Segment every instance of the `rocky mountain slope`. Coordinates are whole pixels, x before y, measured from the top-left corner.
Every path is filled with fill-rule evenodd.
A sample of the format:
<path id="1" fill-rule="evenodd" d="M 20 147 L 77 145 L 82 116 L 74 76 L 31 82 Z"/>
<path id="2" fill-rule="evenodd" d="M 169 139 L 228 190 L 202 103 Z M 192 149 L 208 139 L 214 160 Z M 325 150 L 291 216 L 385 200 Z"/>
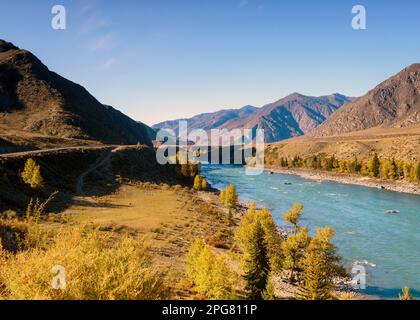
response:
<path id="1" fill-rule="evenodd" d="M 0 40 L 0 131 L 6 135 L 12 132 L 17 136 L 23 136 L 31 133 L 55 138 L 70 139 L 92 140 L 110 144 L 146 144 L 151 145 L 153 131 L 144 124 L 138 123 L 112 107 L 104 105 L 97 100 L 83 87 L 64 78 L 48 69 L 40 60 L 27 50 L 23 50 L 6 41 Z"/>
<path id="2" fill-rule="evenodd" d="M 420 64 L 413 64 L 396 75 L 380 84 L 365 95 L 346 105 L 334 114 L 323 124 L 313 131 L 310 135 L 319 137 L 335 135 L 373 128 L 403 128 L 420 123 Z"/>
<path id="3" fill-rule="evenodd" d="M 230 122 L 239 118 L 245 118 L 253 114 L 258 108 L 251 106 L 246 106 L 239 109 L 234 109 L 222 110 L 217 112 L 211 113 L 206 113 L 200 114 L 188 119 L 181 119 L 166 121 L 159 123 L 152 127 L 157 130 L 162 129 L 171 129 L 178 133 L 179 125 L 179 121 L 187 121 L 188 127 L 189 130 L 202 129 L 207 131 L 213 129 L 222 128 Z"/>
<path id="4" fill-rule="evenodd" d="M 319 97 L 311 97 L 302 95 L 298 93 L 294 93 L 273 103 L 266 105 L 261 108 L 257 108 L 249 106 L 236 110 L 224 110 L 214 113 L 199 115 L 187 120 L 189 129 L 202 129 L 206 130 L 217 129 L 264 129 L 266 142 L 272 142 L 286 139 L 297 136 L 301 136 L 315 128 L 325 121 L 329 116 L 344 104 L 351 101 L 352 98 L 337 94 Z M 179 120 L 168 121 L 152 126 L 156 129 L 178 129 Z"/>

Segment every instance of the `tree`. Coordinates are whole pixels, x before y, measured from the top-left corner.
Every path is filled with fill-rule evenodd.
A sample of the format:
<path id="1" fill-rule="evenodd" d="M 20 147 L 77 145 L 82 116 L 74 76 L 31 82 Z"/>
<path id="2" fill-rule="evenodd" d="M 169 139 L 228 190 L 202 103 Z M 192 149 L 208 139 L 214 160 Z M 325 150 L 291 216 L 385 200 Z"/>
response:
<path id="1" fill-rule="evenodd" d="M 283 264 L 283 258 L 281 248 L 281 244 L 282 240 L 277 231 L 277 226 L 270 212 L 265 208 L 262 210 L 256 210 L 255 203 L 251 203 L 250 207 L 246 214 L 243 217 L 235 233 L 235 240 L 238 245 L 244 252 L 245 259 L 251 250 L 252 236 L 249 230 L 253 230 L 254 226 L 257 222 L 261 224 L 264 231 L 264 236 L 267 246 L 268 257 L 270 265 L 270 269 L 274 272 L 277 273 L 281 271 Z"/>
<path id="2" fill-rule="evenodd" d="M 299 287 L 298 297 L 305 300 L 325 300 L 332 299 L 334 295 L 334 278 L 345 274 L 344 269 L 338 264 L 341 258 L 337 255 L 335 245 L 330 242 L 335 235 L 335 231 L 329 227 L 325 227 L 317 230 L 316 235 L 310 242 L 306 251 L 305 256 L 302 262 L 303 270 L 302 278 Z"/>
<path id="3" fill-rule="evenodd" d="M 389 164 L 388 178 L 392 180 L 395 180 L 397 177 L 397 165 L 395 159 L 393 159 Z"/>
<path id="4" fill-rule="evenodd" d="M 295 203 L 291 209 L 287 213 L 283 215 L 283 219 L 288 223 L 292 225 L 292 230 L 291 234 L 287 236 L 286 240 L 281 244 L 281 247 L 284 258 L 283 263 L 283 267 L 288 270 L 290 270 L 289 281 L 292 284 L 295 280 L 295 276 L 297 272 L 301 270 L 301 261 L 304 255 L 304 252 L 310 240 L 307 228 L 300 227 L 300 220 L 302 213 L 303 205 L 299 203 Z"/>
<path id="5" fill-rule="evenodd" d="M 257 220 L 250 231 L 251 235 L 249 247 L 249 250 L 245 264 L 245 274 L 244 278 L 246 281 L 246 289 L 249 299 L 254 300 L 262 300 L 266 291 L 270 269 L 266 239 L 265 240 L 264 230 L 259 220 Z"/>
<path id="6" fill-rule="evenodd" d="M 292 224 L 294 229 L 293 233 L 295 234 L 298 232 L 299 226 L 299 221 L 301 217 L 303 208 L 303 205 L 299 203 L 295 203 L 291 209 L 286 213 L 283 215 L 283 219 L 288 223 Z"/>
<path id="7" fill-rule="evenodd" d="M 201 189 L 203 190 L 207 190 L 208 184 L 207 185 L 207 180 L 204 178 L 202 178 L 201 185 Z"/>
<path id="8" fill-rule="evenodd" d="M 310 237 L 307 228 L 299 228 L 299 232 L 287 236 L 286 240 L 283 241 L 281 245 L 282 253 L 284 257 L 283 264 L 283 268 L 290 271 L 289 278 L 289 282 L 293 284 L 296 280 L 295 277 L 298 272 L 302 270 L 302 260 L 304 257 L 305 251 L 310 241 Z"/>
<path id="9" fill-rule="evenodd" d="M 399 300 L 413 300 L 413 298 L 411 294 L 410 289 L 408 287 L 404 287 L 402 290 L 402 294 L 399 295 Z"/>
<path id="10" fill-rule="evenodd" d="M 220 195 L 220 201 L 224 204 L 225 204 L 226 198 L 226 192 L 225 190 L 221 190 Z"/>
<path id="11" fill-rule="evenodd" d="M 373 157 L 369 162 L 368 165 L 369 171 L 369 175 L 372 177 L 379 177 L 380 171 L 380 161 L 378 156 L 376 152 Z"/>
<path id="12" fill-rule="evenodd" d="M 235 185 L 231 184 L 226 188 L 226 189 L 221 191 L 220 195 L 220 199 L 223 204 L 229 209 L 236 209 L 238 205 L 238 196 Z"/>
<path id="13" fill-rule="evenodd" d="M 202 240 L 196 239 L 190 248 L 185 261 L 186 270 L 186 274 L 188 278 L 195 286 L 196 291 L 210 299 L 230 299 L 234 298 L 234 287 L 237 277 L 236 273 L 229 268 L 224 255 L 216 255 L 211 248 L 205 245 Z"/>
<path id="14" fill-rule="evenodd" d="M 418 163 L 413 165 L 413 168 L 411 172 L 411 180 L 414 182 L 420 182 L 420 163 Z"/>
<path id="15" fill-rule="evenodd" d="M 193 187 L 195 190 L 200 190 L 201 188 L 201 178 L 198 174 L 196 177 L 195 175 Z"/>
<path id="16" fill-rule="evenodd" d="M 44 184 L 44 181 L 41 175 L 40 166 L 31 158 L 30 158 L 26 161 L 23 172 L 21 173 L 21 177 L 24 183 L 28 184 L 32 189 L 39 189 L 43 188 Z"/>

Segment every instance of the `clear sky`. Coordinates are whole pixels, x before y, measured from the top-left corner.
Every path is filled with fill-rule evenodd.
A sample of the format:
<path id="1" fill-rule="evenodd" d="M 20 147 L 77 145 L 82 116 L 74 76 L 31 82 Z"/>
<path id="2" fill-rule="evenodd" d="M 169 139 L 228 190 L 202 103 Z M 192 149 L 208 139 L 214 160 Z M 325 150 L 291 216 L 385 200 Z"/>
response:
<path id="1" fill-rule="evenodd" d="M 33 52 L 52 70 L 84 86 L 103 103 L 110 104 L 136 119 L 151 125 L 163 120 L 192 116 L 198 113 L 214 111 L 224 108 L 234 108 L 249 104 L 260 106 L 294 92 L 310 95 L 322 95 L 337 92 L 353 96 L 362 95 L 377 84 L 412 63 L 420 62 L 420 0 L 318 0 L 139 0 L 16 0 L 12 1 L 0 0 L 0 37 Z M 63 4 L 67 10 L 67 30 L 61 31 L 51 29 L 51 7 L 56 4 Z M 357 4 L 365 5 L 367 12 L 367 30 L 352 30 L 352 7 Z"/>

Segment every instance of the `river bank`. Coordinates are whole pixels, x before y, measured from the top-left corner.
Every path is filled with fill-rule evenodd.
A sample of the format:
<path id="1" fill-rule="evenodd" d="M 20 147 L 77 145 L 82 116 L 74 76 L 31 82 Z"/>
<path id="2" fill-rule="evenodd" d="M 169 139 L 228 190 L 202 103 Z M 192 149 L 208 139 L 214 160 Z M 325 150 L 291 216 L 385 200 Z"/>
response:
<path id="1" fill-rule="evenodd" d="M 313 171 L 304 169 L 285 169 L 266 167 L 265 170 L 269 172 L 294 175 L 297 175 L 305 179 L 334 182 L 344 184 L 356 185 L 385 190 L 396 192 L 420 195 L 420 185 L 413 184 L 401 181 L 393 181 L 376 179 L 355 175 L 344 174 L 332 172 Z"/>

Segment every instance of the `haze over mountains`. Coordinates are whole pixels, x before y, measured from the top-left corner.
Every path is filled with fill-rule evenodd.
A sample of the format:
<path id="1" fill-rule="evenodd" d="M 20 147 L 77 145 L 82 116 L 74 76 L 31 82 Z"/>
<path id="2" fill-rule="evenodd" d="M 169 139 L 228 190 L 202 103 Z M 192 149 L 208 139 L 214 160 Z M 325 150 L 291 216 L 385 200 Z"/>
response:
<path id="1" fill-rule="evenodd" d="M 275 102 L 259 108 L 248 106 L 235 110 L 223 110 L 212 113 L 201 114 L 189 119 L 181 119 L 188 121 L 188 130 L 203 129 L 207 131 L 214 129 L 226 129 L 230 130 L 237 129 L 265 129 L 265 142 L 271 142 L 278 141 L 306 134 L 321 124 L 334 112 L 353 99 L 337 93 L 328 96 L 314 97 L 306 96 L 298 93 L 294 93 Z M 172 121 L 166 121 L 153 126 L 154 129 L 169 129 L 178 130 L 179 119 Z"/>
<path id="2" fill-rule="evenodd" d="M 83 87 L 66 79 L 51 71 L 36 57 L 28 51 L 22 50 L 8 42 L 0 39 L 0 131 L 6 134 L 14 131 L 17 135 L 31 133 L 66 139 L 73 139 L 94 140 L 109 144 L 150 144 L 154 134 L 153 130 L 142 123 L 138 123 L 110 106 L 103 105 L 97 100 Z"/>
<path id="3" fill-rule="evenodd" d="M 383 82 L 363 96 L 348 104 L 333 114 L 327 121 L 312 132 L 310 136 L 329 136 L 363 130 L 377 127 L 380 128 L 403 128 L 420 123 L 420 64 L 413 64 L 389 79 Z"/>

